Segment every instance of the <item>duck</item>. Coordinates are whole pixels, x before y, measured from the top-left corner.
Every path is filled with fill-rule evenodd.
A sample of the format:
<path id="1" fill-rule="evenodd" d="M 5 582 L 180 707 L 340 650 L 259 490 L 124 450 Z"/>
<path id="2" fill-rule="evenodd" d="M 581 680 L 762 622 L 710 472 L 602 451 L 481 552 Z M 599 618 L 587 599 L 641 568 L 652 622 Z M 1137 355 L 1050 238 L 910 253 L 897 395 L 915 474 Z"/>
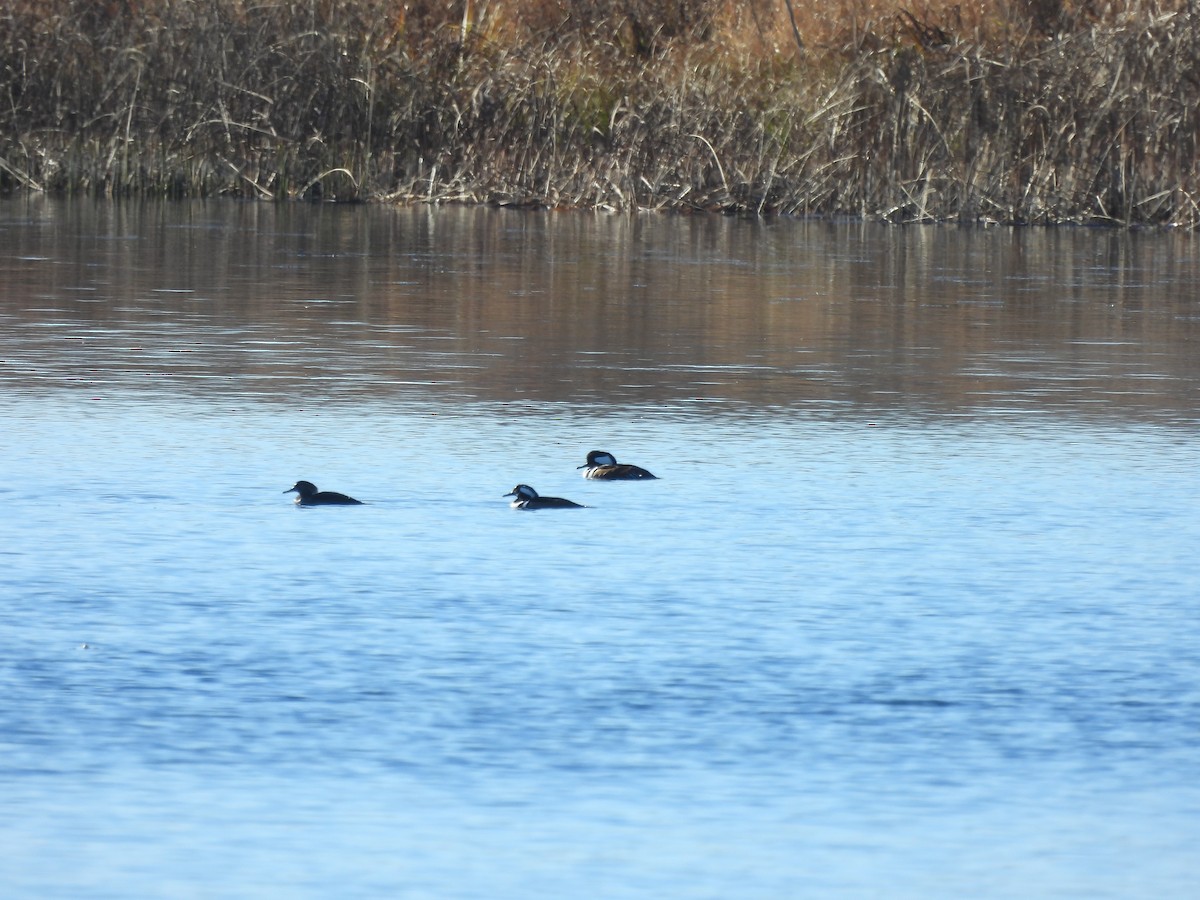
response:
<path id="1" fill-rule="evenodd" d="M 576 468 L 584 469 L 583 477 L 589 479 L 618 480 L 639 480 L 656 479 L 656 476 L 645 469 L 631 464 L 619 464 L 612 454 L 604 451 L 594 450 L 587 454 L 587 463 Z"/>
<path id="2" fill-rule="evenodd" d="M 513 490 L 502 496 L 515 498 L 510 505 L 515 509 L 525 509 L 532 510 L 554 508 L 584 508 L 582 505 L 566 499 L 557 497 L 544 497 L 539 495 L 536 490 L 525 484 L 518 484 Z"/>
<path id="3" fill-rule="evenodd" d="M 308 481 L 302 480 L 296 482 L 294 486 L 282 493 L 297 492 L 295 503 L 302 506 L 321 505 L 362 505 L 363 502 L 341 493 L 332 491 L 318 491 L 317 486 Z"/>

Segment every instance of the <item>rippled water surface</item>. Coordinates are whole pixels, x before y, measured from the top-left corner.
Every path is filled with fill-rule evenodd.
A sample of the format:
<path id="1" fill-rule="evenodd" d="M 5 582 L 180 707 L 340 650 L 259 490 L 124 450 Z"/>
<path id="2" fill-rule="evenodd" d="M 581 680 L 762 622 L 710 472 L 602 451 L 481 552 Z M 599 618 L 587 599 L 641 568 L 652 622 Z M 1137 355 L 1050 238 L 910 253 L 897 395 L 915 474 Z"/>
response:
<path id="1" fill-rule="evenodd" d="M 1190 898 L 1200 880 L 1200 521 L 1200 245 L 1192 235 L 890 228 L 793 222 L 232 204 L 131 206 L 8 200 L 0 203 L 0 439 L 5 453 L 0 532 L 0 884 L 6 897 Z M 585 482 L 575 467 L 599 448 L 660 475 L 648 483 Z M 282 491 L 301 477 L 363 499 L 365 506 L 297 509 Z M 500 497 L 519 481 L 587 505 L 585 510 L 519 512 Z"/>

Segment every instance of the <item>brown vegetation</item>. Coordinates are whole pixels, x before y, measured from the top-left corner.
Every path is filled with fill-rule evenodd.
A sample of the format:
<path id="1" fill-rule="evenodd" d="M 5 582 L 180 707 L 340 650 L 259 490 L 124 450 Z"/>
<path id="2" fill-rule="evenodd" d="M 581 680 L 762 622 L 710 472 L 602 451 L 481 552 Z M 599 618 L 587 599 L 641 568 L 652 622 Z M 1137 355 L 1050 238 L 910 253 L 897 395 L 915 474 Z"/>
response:
<path id="1" fill-rule="evenodd" d="M 967 9 L 938 0 L 900 5 L 879 0 L 848 0 L 826 5 L 784 0 L 118 0 L 16 0 L 0 6 L 0 187 L 119 195 L 292 197 L 405 201 L 456 201 L 560 207 L 687 209 L 866 217 L 897 221 L 1101 222 L 1200 225 L 1200 12 L 1190 0 L 983 0 Z"/>

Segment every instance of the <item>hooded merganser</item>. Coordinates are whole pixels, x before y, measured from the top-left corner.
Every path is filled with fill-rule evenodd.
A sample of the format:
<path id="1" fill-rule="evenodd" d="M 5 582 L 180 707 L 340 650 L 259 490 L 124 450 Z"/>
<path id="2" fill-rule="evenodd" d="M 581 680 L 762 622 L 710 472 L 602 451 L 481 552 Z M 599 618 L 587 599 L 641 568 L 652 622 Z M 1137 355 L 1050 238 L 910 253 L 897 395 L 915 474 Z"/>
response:
<path id="1" fill-rule="evenodd" d="M 576 468 L 585 469 L 582 477 L 590 479 L 623 480 L 656 479 L 654 475 L 645 469 L 635 465 L 618 463 L 613 455 L 607 452 L 595 450 L 588 453 L 586 463 Z"/>
<path id="2" fill-rule="evenodd" d="M 551 508 L 583 508 L 582 505 L 566 499 L 555 497 L 542 497 L 530 486 L 523 484 L 518 484 L 513 490 L 503 496 L 517 498 L 512 501 L 511 506 L 516 509 L 526 509 L 533 510 Z"/>
<path id="3" fill-rule="evenodd" d="M 294 486 L 282 493 L 296 492 L 297 496 L 294 502 L 299 505 L 305 506 L 316 505 L 362 505 L 362 501 L 334 491 L 318 491 L 317 487 L 310 482 L 302 480 L 297 482 Z"/>

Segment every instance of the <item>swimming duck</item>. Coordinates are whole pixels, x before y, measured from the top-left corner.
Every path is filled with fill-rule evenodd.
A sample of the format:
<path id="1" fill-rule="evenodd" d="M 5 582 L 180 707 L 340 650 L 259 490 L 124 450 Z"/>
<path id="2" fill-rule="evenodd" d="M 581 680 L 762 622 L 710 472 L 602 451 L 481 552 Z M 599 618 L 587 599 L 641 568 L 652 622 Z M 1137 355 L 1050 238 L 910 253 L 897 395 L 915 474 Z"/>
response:
<path id="1" fill-rule="evenodd" d="M 294 486 L 282 493 L 296 492 L 298 496 L 294 499 L 296 504 L 304 506 L 319 505 L 362 505 L 362 501 L 355 499 L 344 494 L 332 491 L 318 491 L 317 487 L 310 482 L 302 480 L 296 482 Z"/>
<path id="2" fill-rule="evenodd" d="M 618 463 L 613 455 L 607 452 L 595 450 L 588 453 L 586 463 L 576 468 L 585 469 L 582 477 L 590 479 L 622 480 L 655 479 L 654 475 L 645 469 L 635 465 Z"/>
<path id="3" fill-rule="evenodd" d="M 515 498 L 510 505 L 514 508 L 534 510 L 552 508 L 583 508 L 582 505 L 566 499 L 555 497 L 542 497 L 530 486 L 523 484 L 518 484 L 513 490 L 502 496 Z"/>

